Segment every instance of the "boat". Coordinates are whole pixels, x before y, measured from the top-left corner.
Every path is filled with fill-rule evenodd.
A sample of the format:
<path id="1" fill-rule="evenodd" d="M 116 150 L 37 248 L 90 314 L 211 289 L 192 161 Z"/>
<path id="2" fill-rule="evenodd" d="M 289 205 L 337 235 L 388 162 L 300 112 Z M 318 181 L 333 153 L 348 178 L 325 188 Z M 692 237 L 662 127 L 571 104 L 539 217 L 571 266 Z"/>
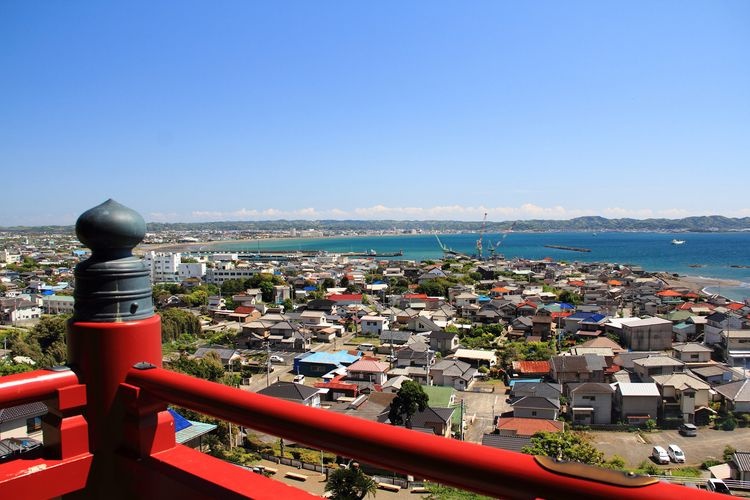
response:
<path id="1" fill-rule="evenodd" d="M 673 239 L 671 242 L 672 245 L 681 245 L 685 243 L 686 242 L 685 240 Z"/>

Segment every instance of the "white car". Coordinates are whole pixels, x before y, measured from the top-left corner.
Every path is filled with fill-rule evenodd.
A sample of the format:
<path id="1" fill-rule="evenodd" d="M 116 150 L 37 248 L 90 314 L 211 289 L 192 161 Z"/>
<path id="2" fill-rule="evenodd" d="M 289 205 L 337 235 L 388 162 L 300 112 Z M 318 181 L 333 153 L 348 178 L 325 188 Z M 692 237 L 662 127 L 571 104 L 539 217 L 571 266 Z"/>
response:
<path id="1" fill-rule="evenodd" d="M 652 454 L 651 455 L 654 461 L 660 464 L 669 464 L 670 460 L 669 456 L 664 448 L 660 446 L 654 446 L 652 450 Z"/>
<path id="2" fill-rule="evenodd" d="M 271 355 L 269 358 L 270 362 L 275 363 L 284 363 L 284 359 L 280 356 L 276 355 Z"/>
<path id="3" fill-rule="evenodd" d="M 683 452 L 679 446 L 675 444 L 670 444 L 667 449 L 667 453 L 671 461 L 678 463 L 685 463 L 685 456 Z"/>
<path id="4" fill-rule="evenodd" d="M 305 380 L 305 375 L 299 374 L 297 376 L 296 374 L 293 380 L 294 383 L 303 384 L 304 384 Z"/>
<path id="5" fill-rule="evenodd" d="M 712 492 L 730 495 L 733 495 L 729 489 L 726 485 L 721 479 L 716 479 L 712 478 L 707 480 L 706 485 L 706 489 Z"/>

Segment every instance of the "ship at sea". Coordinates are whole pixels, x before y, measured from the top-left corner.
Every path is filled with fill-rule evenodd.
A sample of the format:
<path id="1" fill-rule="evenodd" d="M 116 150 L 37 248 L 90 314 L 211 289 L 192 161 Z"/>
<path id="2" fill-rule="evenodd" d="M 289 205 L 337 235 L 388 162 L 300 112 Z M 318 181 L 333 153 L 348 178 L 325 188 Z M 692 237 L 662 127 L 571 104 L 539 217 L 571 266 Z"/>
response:
<path id="1" fill-rule="evenodd" d="M 687 241 L 678 239 L 673 239 L 671 242 L 672 245 L 681 245 L 685 243 Z"/>

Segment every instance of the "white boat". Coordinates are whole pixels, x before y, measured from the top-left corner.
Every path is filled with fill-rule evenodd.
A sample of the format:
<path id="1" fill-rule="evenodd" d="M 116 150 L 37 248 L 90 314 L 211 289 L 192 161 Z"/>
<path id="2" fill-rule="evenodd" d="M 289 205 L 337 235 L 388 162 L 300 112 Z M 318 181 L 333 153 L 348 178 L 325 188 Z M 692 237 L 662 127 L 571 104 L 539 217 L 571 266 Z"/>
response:
<path id="1" fill-rule="evenodd" d="M 671 242 L 672 245 L 681 245 L 685 243 L 685 240 L 683 240 L 673 239 Z"/>

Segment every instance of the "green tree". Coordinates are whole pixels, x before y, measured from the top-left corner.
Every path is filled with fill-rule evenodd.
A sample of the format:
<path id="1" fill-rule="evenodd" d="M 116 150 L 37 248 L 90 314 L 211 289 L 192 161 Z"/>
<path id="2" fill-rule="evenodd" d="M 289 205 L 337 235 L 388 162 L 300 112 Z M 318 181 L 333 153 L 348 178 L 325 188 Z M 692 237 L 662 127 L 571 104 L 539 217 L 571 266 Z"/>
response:
<path id="1" fill-rule="evenodd" d="M 545 456 L 562 460 L 572 461 L 595 465 L 601 465 L 603 462 L 603 453 L 596 449 L 583 434 L 574 432 L 539 432 L 532 437 L 530 444 L 522 448 L 522 452 L 528 454 Z"/>
<path id="2" fill-rule="evenodd" d="M 346 468 L 339 468 L 330 473 L 324 490 L 331 493 L 330 499 L 338 500 L 360 500 L 369 495 L 375 496 L 377 490 L 377 486 L 374 480 L 370 477 L 364 474 L 357 463 L 352 463 L 350 467 Z"/>
<path id="3" fill-rule="evenodd" d="M 168 309 L 160 313 L 162 324 L 162 343 L 176 340 L 185 334 L 191 337 L 197 337 L 201 332 L 201 327 L 200 322 L 197 316 L 188 311 L 177 309 Z"/>
<path id="4" fill-rule="evenodd" d="M 223 282 L 221 286 L 221 291 L 222 295 L 230 296 L 245 291 L 245 281 L 240 279 L 231 279 Z"/>
<path id="5" fill-rule="evenodd" d="M 419 383 L 414 381 L 405 381 L 397 393 L 391 404 L 389 412 L 389 418 L 392 425 L 403 425 L 408 428 L 411 428 L 411 419 L 417 411 L 424 411 L 427 406 L 429 397 L 424 391 Z"/>

